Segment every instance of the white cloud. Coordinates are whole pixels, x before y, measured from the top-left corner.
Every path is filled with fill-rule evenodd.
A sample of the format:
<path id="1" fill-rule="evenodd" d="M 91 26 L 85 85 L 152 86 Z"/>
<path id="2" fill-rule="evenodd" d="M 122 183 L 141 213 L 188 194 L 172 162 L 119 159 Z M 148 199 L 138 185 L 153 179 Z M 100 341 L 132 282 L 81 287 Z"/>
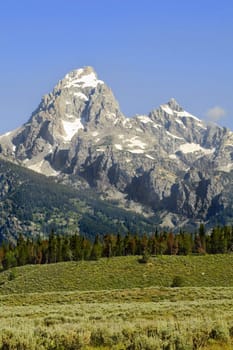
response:
<path id="1" fill-rule="evenodd" d="M 226 113 L 225 109 L 219 106 L 215 106 L 215 107 L 209 109 L 206 113 L 207 118 L 211 121 L 215 122 L 219 120 L 226 115 Z"/>

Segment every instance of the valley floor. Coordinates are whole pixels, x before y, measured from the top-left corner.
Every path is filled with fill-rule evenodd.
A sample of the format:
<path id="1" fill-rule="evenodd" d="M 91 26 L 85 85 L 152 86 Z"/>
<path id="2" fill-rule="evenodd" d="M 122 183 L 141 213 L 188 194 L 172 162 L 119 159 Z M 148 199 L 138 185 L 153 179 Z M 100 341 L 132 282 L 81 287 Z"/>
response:
<path id="1" fill-rule="evenodd" d="M 104 284 L 105 290 L 97 289 L 98 274 L 95 269 L 98 265 L 110 264 L 113 281 L 117 266 L 124 264 L 126 270 L 134 264 L 136 279 L 137 271 L 137 263 L 141 270 L 141 278 L 143 282 L 143 274 L 152 265 L 139 264 L 135 257 L 129 257 L 110 260 L 105 259 L 95 262 L 85 262 L 87 270 L 89 265 L 96 272 L 92 276 L 93 286 L 92 290 L 62 290 L 58 291 L 52 290 L 53 281 L 52 270 L 56 283 L 59 273 L 55 274 L 55 269 L 64 271 L 70 269 L 74 278 L 74 263 L 53 264 L 45 267 L 51 271 L 45 275 L 43 267 L 39 267 L 41 277 L 38 282 L 39 275 L 36 271 L 36 267 L 27 266 L 4 272 L 0 274 L 1 291 L 0 300 L 0 349 L 39 350 L 113 349 L 144 350 L 186 350 L 197 349 L 214 350 L 221 349 L 226 350 L 233 349 L 232 339 L 233 335 L 233 293 L 232 280 L 228 279 L 228 286 L 205 286 L 174 288 L 163 286 L 151 286 L 136 288 L 132 285 L 127 288 L 127 279 L 124 288 L 112 289 L 112 284 Z M 225 278 L 230 276 L 228 270 L 232 271 L 232 265 L 228 265 L 233 256 L 226 256 L 225 272 Z M 173 261 L 175 266 L 179 263 L 183 266 L 185 257 L 175 257 Z M 207 257 L 201 257 L 206 259 L 206 263 L 199 272 L 203 278 L 202 272 L 207 272 Z M 168 266 L 171 257 L 160 257 L 164 262 L 168 260 Z M 32 275 L 38 292 L 33 291 Z M 221 270 L 220 257 L 216 257 L 219 266 L 217 271 Z M 64 283 L 68 284 L 68 275 L 63 275 Z M 91 277 L 86 271 L 87 286 Z M 41 291 L 37 283 L 43 280 Z M 186 264 L 189 259 L 198 257 L 187 257 Z M 44 285 L 47 279 L 47 291 Z M 102 273 L 107 271 L 106 266 Z M 163 274 L 160 270 L 161 279 Z M 173 279 L 171 274 L 169 280 Z M 22 279 L 24 274 L 24 284 Z"/>

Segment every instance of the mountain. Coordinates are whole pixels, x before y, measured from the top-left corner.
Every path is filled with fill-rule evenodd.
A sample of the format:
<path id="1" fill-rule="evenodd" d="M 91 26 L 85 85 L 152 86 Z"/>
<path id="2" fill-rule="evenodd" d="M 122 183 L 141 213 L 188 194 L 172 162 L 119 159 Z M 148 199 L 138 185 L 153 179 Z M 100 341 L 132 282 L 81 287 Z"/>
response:
<path id="1" fill-rule="evenodd" d="M 55 87 L 52 92 L 44 96 L 38 107 L 32 114 L 28 122 L 21 127 L 0 137 L 0 147 L 1 157 L 40 173 L 50 176 L 59 181 L 80 190 L 91 189 L 103 199 L 111 200 L 116 207 L 122 207 L 148 215 L 158 215 L 162 226 L 174 228 L 193 225 L 203 222 L 210 226 L 214 223 L 232 223 L 232 200 L 230 194 L 233 188 L 233 134 L 230 130 L 214 125 L 208 125 L 182 108 L 174 99 L 145 115 L 141 115 L 130 118 L 124 116 L 112 92 L 106 84 L 98 78 L 92 67 L 85 67 L 68 73 Z"/>

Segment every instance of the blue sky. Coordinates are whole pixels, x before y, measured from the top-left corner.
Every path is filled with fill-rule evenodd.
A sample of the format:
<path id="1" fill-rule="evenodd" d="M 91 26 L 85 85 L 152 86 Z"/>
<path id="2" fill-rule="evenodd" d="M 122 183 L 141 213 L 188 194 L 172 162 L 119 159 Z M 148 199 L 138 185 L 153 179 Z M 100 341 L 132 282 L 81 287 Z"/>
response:
<path id="1" fill-rule="evenodd" d="M 94 67 L 100 79 L 104 80 L 112 89 L 124 113 L 129 116 L 148 112 L 173 97 L 187 110 L 202 119 L 213 120 L 233 130 L 233 0 L 113 0 L 1 0 L 0 5 L 0 120 L 0 133 L 13 129 L 26 122 L 44 94 L 48 93 L 61 77 L 73 69 L 88 65 Z"/>

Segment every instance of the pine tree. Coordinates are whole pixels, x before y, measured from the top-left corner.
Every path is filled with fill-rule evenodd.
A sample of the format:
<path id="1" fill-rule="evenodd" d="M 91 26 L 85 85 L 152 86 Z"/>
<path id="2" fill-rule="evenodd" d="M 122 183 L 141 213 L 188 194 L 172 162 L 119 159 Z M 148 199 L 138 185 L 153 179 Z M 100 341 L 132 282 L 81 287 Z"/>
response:
<path id="1" fill-rule="evenodd" d="M 122 238 L 120 234 L 118 233 L 117 235 L 115 249 L 115 255 L 118 256 L 122 256 L 124 251 L 124 243 Z"/>
<path id="2" fill-rule="evenodd" d="M 90 256 L 91 261 L 92 260 L 96 260 L 100 259 L 100 258 L 102 254 L 102 249 L 99 238 L 99 237 L 98 233 L 95 237 L 95 240 L 93 245 L 92 248 Z"/>
<path id="3" fill-rule="evenodd" d="M 63 236 L 62 238 L 59 234 L 56 238 L 56 257 L 55 261 L 58 262 L 64 261 L 63 260 L 62 252 L 63 240 Z"/>
<path id="4" fill-rule="evenodd" d="M 178 238 L 178 242 L 179 246 L 178 254 L 183 255 L 187 255 L 191 253 L 193 248 L 193 244 L 192 235 L 188 233 L 180 232 L 180 233 L 177 238 Z"/>
<path id="5" fill-rule="evenodd" d="M 146 234 L 144 233 L 141 239 L 140 250 L 141 250 L 140 254 L 145 254 L 143 253 L 148 252 L 148 238 Z"/>
<path id="6" fill-rule="evenodd" d="M 2 265 L 4 269 L 9 269 L 9 268 L 17 266 L 17 260 L 13 250 L 8 250 L 10 251 L 7 251 L 4 258 L 2 262 Z"/>
<path id="7" fill-rule="evenodd" d="M 205 252 L 206 250 L 206 236 L 205 227 L 203 223 L 201 223 L 199 229 L 199 234 L 202 250 L 202 252 Z"/>
<path id="8" fill-rule="evenodd" d="M 106 234 L 103 239 L 103 243 L 102 256 L 104 257 L 108 257 L 108 258 L 112 256 L 113 254 L 113 244 L 114 240 L 112 236 L 113 235 L 107 234 Z"/>
<path id="9" fill-rule="evenodd" d="M 61 247 L 62 251 L 61 253 L 62 257 L 62 261 L 71 261 L 72 259 L 72 251 L 70 246 L 70 242 L 68 238 L 64 238 L 62 242 L 62 249 Z"/>
<path id="10" fill-rule="evenodd" d="M 174 234 L 171 232 L 170 232 L 167 237 L 167 254 L 171 255 L 173 254 L 174 240 L 175 242 L 174 238 Z"/>
<path id="11" fill-rule="evenodd" d="M 83 258 L 82 242 L 83 238 L 81 237 L 76 233 L 73 237 L 70 238 L 71 242 L 70 243 L 71 251 L 72 249 L 73 260 L 78 261 L 78 260 L 82 260 Z"/>
<path id="12" fill-rule="evenodd" d="M 82 255 L 82 259 L 87 260 L 90 258 L 90 257 L 92 246 L 89 240 L 88 240 L 84 238 L 82 240 L 81 247 Z"/>
<path id="13" fill-rule="evenodd" d="M 55 235 L 54 230 L 52 230 L 49 236 L 48 247 L 48 262 L 51 263 L 55 263 L 56 261 L 57 247 L 57 243 Z"/>
<path id="14" fill-rule="evenodd" d="M 28 258 L 27 249 L 26 243 L 21 233 L 20 232 L 17 242 L 16 252 L 17 264 L 18 266 L 22 266 L 26 264 L 28 262 Z"/>

